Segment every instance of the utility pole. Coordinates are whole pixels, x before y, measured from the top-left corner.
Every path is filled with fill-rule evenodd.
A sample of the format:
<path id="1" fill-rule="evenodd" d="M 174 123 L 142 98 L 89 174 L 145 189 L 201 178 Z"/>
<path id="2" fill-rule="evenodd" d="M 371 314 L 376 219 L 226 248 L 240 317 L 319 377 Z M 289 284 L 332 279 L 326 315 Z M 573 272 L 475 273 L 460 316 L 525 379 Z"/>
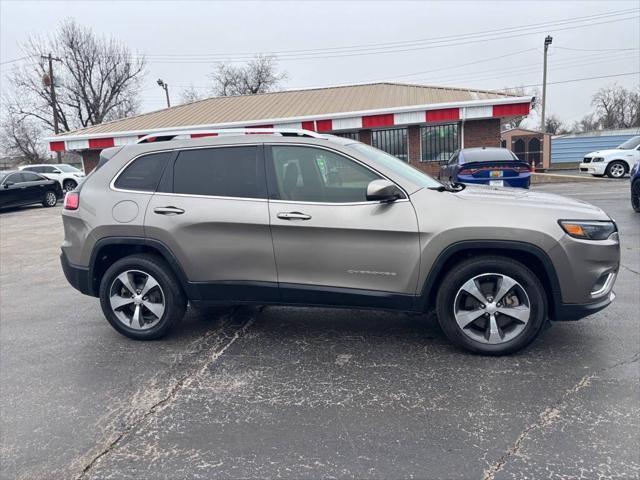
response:
<path id="1" fill-rule="evenodd" d="M 542 96 L 541 119 L 541 132 L 546 133 L 545 115 L 546 97 L 547 70 L 547 58 L 548 48 L 551 43 L 552 45 L 552 37 L 548 35 L 545 37 L 544 44 L 544 52 L 543 75 L 543 89 Z"/>
<path id="2" fill-rule="evenodd" d="M 48 67 L 49 71 L 48 80 L 46 76 L 43 79 L 44 86 L 50 86 L 50 91 L 51 103 L 53 111 L 53 117 L 54 133 L 57 135 L 59 132 L 59 127 L 57 110 L 56 103 L 55 85 L 53 69 L 53 60 L 60 62 L 63 61 L 59 58 L 52 57 L 51 52 L 47 55 L 42 55 L 41 58 L 48 60 Z M 58 164 L 61 163 L 61 153 L 57 150 L 56 155 Z"/>
<path id="3" fill-rule="evenodd" d="M 168 84 L 163 81 L 162 79 L 159 79 L 158 78 L 157 83 L 165 92 L 167 105 L 168 109 L 171 105 L 170 106 L 170 101 L 168 89 Z"/>

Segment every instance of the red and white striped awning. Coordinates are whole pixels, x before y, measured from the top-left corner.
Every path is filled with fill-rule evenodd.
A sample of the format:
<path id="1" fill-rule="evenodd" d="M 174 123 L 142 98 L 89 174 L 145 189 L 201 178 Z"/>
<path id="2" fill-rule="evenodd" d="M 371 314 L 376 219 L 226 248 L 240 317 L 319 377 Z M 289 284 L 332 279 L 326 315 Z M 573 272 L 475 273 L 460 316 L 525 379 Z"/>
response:
<path id="1" fill-rule="evenodd" d="M 430 124 L 505 117 L 529 114 L 532 96 L 469 101 L 457 103 L 420 105 L 375 110 L 318 115 L 310 117 L 262 119 L 248 121 L 207 124 L 129 131 L 119 131 L 89 134 L 70 134 L 47 138 L 51 151 L 72 151 L 98 149 L 138 143 L 138 138 L 152 134 L 161 135 L 163 131 L 198 130 L 232 128 L 279 128 L 302 129 L 325 133 L 365 129 L 375 129 L 425 124 Z"/>

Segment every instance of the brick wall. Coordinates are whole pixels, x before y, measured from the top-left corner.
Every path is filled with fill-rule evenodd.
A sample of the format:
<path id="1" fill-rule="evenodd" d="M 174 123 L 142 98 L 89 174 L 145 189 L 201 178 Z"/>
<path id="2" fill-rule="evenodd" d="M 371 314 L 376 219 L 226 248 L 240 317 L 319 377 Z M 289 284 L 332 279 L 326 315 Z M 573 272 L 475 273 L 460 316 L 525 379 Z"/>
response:
<path id="1" fill-rule="evenodd" d="M 97 166 L 99 159 L 100 150 L 86 150 L 81 152 L 82 160 L 83 165 L 85 174 L 88 174 Z"/>
<path id="2" fill-rule="evenodd" d="M 408 151 L 409 163 L 415 165 L 420 163 L 421 149 L 420 126 L 414 125 L 408 127 L 407 131 L 408 131 L 407 135 Z"/>
<path id="3" fill-rule="evenodd" d="M 372 144 L 372 131 L 368 129 L 364 129 L 359 131 L 359 135 L 358 137 L 360 142 L 370 145 Z"/>
<path id="4" fill-rule="evenodd" d="M 466 121 L 464 124 L 464 148 L 479 147 L 500 147 L 501 136 L 500 131 L 500 119 L 496 118 L 497 119 L 491 119 L 472 121 Z"/>

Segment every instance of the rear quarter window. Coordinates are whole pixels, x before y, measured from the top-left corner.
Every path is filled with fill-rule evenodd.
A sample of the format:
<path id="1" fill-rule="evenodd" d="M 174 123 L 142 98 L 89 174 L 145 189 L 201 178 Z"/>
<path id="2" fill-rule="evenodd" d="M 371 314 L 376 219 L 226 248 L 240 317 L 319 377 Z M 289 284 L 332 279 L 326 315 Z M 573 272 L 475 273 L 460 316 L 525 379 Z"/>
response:
<path id="1" fill-rule="evenodd" d="M 130 163 L 123 172 L 119 175 L 114 184 L 115 188 L 127 190 L 155 192 L 157 188 L 168 161 L 172 157 L 172 152 L 160 152 L 146 155 L 137 158 Z"/>

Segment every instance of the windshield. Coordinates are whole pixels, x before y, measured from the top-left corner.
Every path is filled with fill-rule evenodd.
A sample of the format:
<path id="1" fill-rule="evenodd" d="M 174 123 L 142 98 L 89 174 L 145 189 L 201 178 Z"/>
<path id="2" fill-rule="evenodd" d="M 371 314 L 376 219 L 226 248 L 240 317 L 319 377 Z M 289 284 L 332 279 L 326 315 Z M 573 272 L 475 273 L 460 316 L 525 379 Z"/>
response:
<path id="1" fill-rule="evenodd" d="M 1 172 L 0 170 L 0 184 L 3 181 L 10 172 Z"/>
<path id="2" fill-rule="evenodd" d="M 640 136 L 636 136 L 626 141 L 617 147 L 617 149 L 630 150 L 634 149 L 640 145 Z"/>
<path id="3" fill-rule="evenodd" d="M 417 185 L 427 188 L 434 188 L 441 187 L 442 184 L 423 172 L 417 169 L 397 158 L 383 151 L 365 144 L 359 143 L 355 143 L 347 146 L 360 153 L 379 162 L 385 167 L 393 171 L 397 175 Z"/>
<path id="4" fill-rule="evenodd" d="M 74 173 L 81 173 L 81 170 L 78 169 L 69 165 L 63 164 L 59 164 L 61 165 L 56 165 L 56 169 L 57 168 L 63 172 Z"/>

